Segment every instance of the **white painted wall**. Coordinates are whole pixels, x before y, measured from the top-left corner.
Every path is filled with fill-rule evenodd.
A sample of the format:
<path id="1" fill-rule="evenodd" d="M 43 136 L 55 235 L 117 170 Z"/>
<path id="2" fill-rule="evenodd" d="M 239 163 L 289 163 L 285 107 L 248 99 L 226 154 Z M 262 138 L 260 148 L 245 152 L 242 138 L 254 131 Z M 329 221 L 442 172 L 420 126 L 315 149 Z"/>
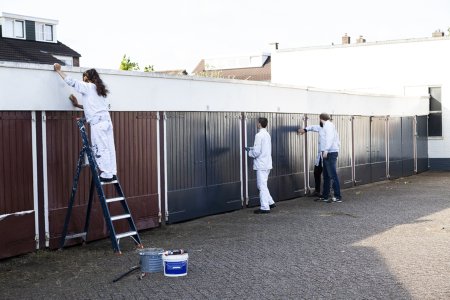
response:
<path id="1" fill-rule="evenodd" d="M 113 111 L 229 111 L 262 112 L 310 113 L 318 114 L 325 111 L 333 114 L 356 115 L 424 115 L 428 113 L 428 99 L 416 96 L 406 97 L 330 91 L 300 88 L 291 86 L 267 83 L 183 76 L 172 76 L 149 73 L 125 71 L 98 70 L 111 93 L 108 98 Z M 74 110 L 68 98 L 73 91 L 53 70 L 52 66 L 28 64 L 0 63 L 0 110 Z M 62 69 L 75 79 L 81 79 L 81 73 L 86 69 L 66 67 Z"/>
<path id="2" fill-rule="evenodd" d="M 443 138 L 429 138 L 429 158 L 450 158 L 450 152 L 450 120 L 450 78 L 449 74 L 450 66 L 450 36 L 440 38 L 428 38 L 358 44 L 280 50 L 272 54 L 272 82 L 278 84 L 288 84 L 306 87 L 319 87 L 329 89 L 402 95 L 428 95 L 428 87 L 438 86 L 442 87 Z"/>

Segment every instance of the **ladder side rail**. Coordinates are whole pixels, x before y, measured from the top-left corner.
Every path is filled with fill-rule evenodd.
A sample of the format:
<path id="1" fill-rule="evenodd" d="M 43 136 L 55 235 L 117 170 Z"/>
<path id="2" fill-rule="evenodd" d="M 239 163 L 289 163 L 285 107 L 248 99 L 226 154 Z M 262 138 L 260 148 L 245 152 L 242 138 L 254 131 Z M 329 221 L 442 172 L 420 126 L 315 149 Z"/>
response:
<path id="1" fill-rule="evenodd" d="M 80 174 L 82 168 L 84 157 L 86 151 L 85 147 L 83 147 L 79 154 L 78 163 L 77 167 L 76 174 L 73 181 L 71 195 L 69 200 L 68 207 L 65 220 L 62 234 L 60 244 L 60 248 L 63 248 L 65 243 L 66 237 L 67 236 L 70 219 L 75 198 L 78 187 L 78 183 Z"/>
<path id="2" fill-rule="evenodd" d="M 90 223 L 90 217 L 92 206 L 92 205 L 94 198 L 94 194 L 95 186 L 94 179 L 92 178 L 90 186 L 89 195 L 88 206 L 86 214 L 85 224 L 84 228 L 84 232 L 86 232 L 85 241 L 87 240 L 87 235 Z"/>

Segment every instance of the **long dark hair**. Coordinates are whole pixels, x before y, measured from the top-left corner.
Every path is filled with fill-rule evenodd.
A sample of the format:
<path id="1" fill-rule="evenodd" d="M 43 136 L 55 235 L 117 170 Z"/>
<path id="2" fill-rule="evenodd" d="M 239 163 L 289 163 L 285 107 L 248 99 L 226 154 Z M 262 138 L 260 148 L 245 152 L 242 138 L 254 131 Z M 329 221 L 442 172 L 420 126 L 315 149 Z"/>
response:
<path id="1" fill-rule="evenodd" d="M 83 77 L 86 76 L 88 80 L 96 85 L 97 94 L 100 96 L 107 97 L 107 95 L 109 92 L 109 91 L 104 84 L 98 73 L 95 69 L 89 69 L 83 73 Z"/>

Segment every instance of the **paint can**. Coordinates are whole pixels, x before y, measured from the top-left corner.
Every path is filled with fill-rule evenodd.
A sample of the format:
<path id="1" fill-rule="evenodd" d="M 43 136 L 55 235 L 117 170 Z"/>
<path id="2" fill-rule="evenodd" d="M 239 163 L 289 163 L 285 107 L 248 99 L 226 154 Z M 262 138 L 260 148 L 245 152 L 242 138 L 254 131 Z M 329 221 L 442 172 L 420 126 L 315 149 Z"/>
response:
<path id="1" fill-rule="evenodd" d="M 141 272 L 146 273 L 154 273 L 161 272 L 163 269 L 162 253 L 164 252 L 164 249 L 158 248 L 146 248 L 139 251 L 140 259 L 140 264 Z"/>
<path id="2" fill-rule="evenodd" d="M 170 277 L 176 277 L 183 276 L 187 275 L 188 265 L 188 253 L 183 253 L 185 254 L 171 255 L 163 255 L 164 275 Z"/>

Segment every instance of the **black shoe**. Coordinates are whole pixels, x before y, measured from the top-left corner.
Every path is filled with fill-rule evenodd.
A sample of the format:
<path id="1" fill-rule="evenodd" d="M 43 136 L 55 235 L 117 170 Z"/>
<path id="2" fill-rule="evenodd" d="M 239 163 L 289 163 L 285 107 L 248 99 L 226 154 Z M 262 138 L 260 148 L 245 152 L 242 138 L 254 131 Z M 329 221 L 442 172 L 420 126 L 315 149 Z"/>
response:
<path id="1" fill-rule="evenodd" d="M 321 197 L 315 201 L 319 201 L 329 203 L 333 202 L 333 200 L 328 198 Z"/>
<path id="2" fill-rule="evenodd" d="M 266 210 L 256 209 L 258 210 L 254 210 L 254 214 L 266 214 L 270 213 L 270 210 Z"/>
<path id="3" fill-rule="evenodd" d="M 276 207 L 276 206 L 275 202 L 274 204 L 269 205 L 270 209 L 272 209 Z"/>
<path id="4" fill-rule="evenodd" d="M 315 194 L 316 198 L 315 197 L 314 201 L 322 201 L 323 199 L 322 195 L 320 194 Z"/>
<path id="5" fill-rule="evenodd" d="M 110 182 L 111 182 L 115 180 L 116 180 L 115 176 L 114 176 L 110 178 L 106 178 L 100 177 L 100 181 L 103 182 L 107 182 L 105 183 Z"/>
<path id="6" fill-rule="evenodd" d="M 100 177 L 100 181 L 106 183 L 114 181 L 113 180 L 113 178 L 106 178 Z"/>
<path id="7" fill-rule="evenodd" d="M 315 192 L 309 195 L 307 196 L 309 197 L 315 197 L 320 198 L 321 196 L 322 195 L 318 192 Z"/>

